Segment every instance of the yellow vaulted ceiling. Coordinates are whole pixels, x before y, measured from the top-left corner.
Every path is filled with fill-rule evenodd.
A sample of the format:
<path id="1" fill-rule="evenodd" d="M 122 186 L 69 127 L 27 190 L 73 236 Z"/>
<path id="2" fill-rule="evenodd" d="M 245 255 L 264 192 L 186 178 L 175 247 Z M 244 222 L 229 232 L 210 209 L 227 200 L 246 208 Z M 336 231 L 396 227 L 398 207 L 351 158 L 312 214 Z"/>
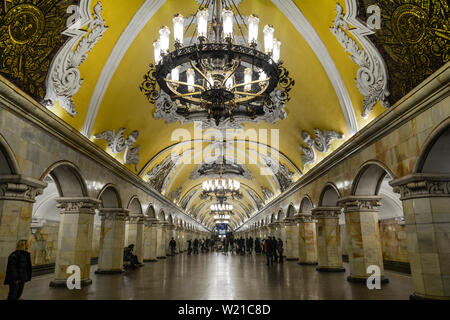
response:
<path id="1" fill-rule="evenodd" d="M 291 99 L 286 107 L 287 118 L 272 125 L 264 122 L 259 124 L 246 124 L 244 129 L 279 129 L 279 146 L 272 146 L 282 154 L 280 161 L 294 173 L 293 181 L 300 177 L 302 152 L 299 147 L 303 142 L 300 134 L 303 129 L 313 134 L 314 128 L 337 131 L 345 135 L 345 139 L 333 141 L 332 151 L 347 139 L 350 135 L 342 108 L 334 87 L 319 59 L 317 54 L 278 7 L 271 0 L 243 0 L 238 7 L 242 15 L 257 14 L 260 18 L 260 40 L 262 36 L 262 27 L 267 24 L 272 24 L 275 28 L 275 34 L 282 42 L 282 59 L 291 76 L 295 79 L 295 85 L 291 92 Z M 160 26 L 166 25 L 172 28 L 172 18 L 175 13 L 181 13 L 186 17 L 197 11 L 198 5 L 195 0 L 167 0 L 145 25 L 125 52 L 107 87 L 96 116 L 89 138 L 109 153 L 106 141 L 93 139 L 93 135 L 109 130 L 126 128 L 125 137 L 134 130 L 140 131 L 137 143 L 140 147 L 140 161 L 136 171 L 132 165 L 125 165 L 146 180 L 146 174 L 167 157 L 169 151 L 163 151 L 179 142 L 171 138 L 175 129 L 186 128 L 193 136 L 193 124 L 166 123 L 153 117 L 155 106 L 149 103 L 139 89 L 149 65 L 154 61 L 152 43 L 158 36 L 158 30 Z M 78 131 L 82 131 L 94 91 L 101 73 L 115 45 L 135 14 L 144 3 L 144 0 L 129 0 L 125 1 L 103 1 L 103 17 L 108 28 L 103 37 L 94 47 L 79 69 L 84 80 L 80 90 L 73 98 L 78 114 L 74 119 L 58 106 L 52 110 Z M 355 86 L 355 79 L 358 66 L 354 64 L 329 29 L 335 17 L 336 0 L 293 0 L 295 4 L 313 27 L 328 51 L 350 96 L 359 129 L 385 110 L 378 103 L 367 120 L 361 118 L 363 97 Z M 169 188 L 163 192 L 167 196 L 173 191 L 182 188 L 181 199 L 191 190 L 200 184 L 205 179 L 189 180 L 190 173 L 197 168 L 199 164 L 187 164 L 177 167 L 168 181 Z M 261 175 L 257 163 L 245 166 L 251 172 L 253 179 L 241 179 L 241 183 L 248 185 L 264 200 L 260 186 L 273 190 L 276 196 L 280 191 L 273 188 L 273 178 Z M 194 208 L 204 201 L 197 198 L 186 210 Z M 112 155 L 123 164 L 123 153 Z M 318 153 L 317 163 L 326 155 Z M 243 202 L 250 204 L 250 200 L 245 195 Z M 205 208 L 210 206 L 206 205 L 199 213 L 205 215 Z M 248 153 L 249 145 L 241 151 Z M 345 9 L 345 0 L 339 2 Z M 91 2 L 92 9 L 96 1 Z"/>

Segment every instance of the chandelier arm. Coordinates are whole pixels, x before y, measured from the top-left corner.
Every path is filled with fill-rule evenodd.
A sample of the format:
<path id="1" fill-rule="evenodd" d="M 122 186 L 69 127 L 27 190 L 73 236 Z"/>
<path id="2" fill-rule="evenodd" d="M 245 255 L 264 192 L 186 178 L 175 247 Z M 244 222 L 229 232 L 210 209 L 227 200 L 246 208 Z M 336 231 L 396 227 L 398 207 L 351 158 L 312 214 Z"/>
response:
<path id="1" fill-rule="evenodd" d="M 206 89 L 203 86 L 195 84 L 189 84 L 186 82 L 170 80 L 171 79 L 164 78 L 164 81 L 171 83 L 182 85 L 190 86 L 199 88 L 200 89 L 204 91 Z M 171 89 L 170 86 L 169 89 Z"/>
<path id="2" fill-rule="evenodd" d="M 227 80 L 234 74 L 241 64 L 241 59 L 238 60 L 240 61 L 238 61 L 233 69 L 224 80 L 222 83 L 222 87 L 223 86 L 225 85 Z"/>
<path id="3" fill-rule="evenodd" d="M 192 60 L 190 60 L 190 63 L 193 68 L 209 83 L 210 83 L 211 86 L 214 86 L 214 83 L 211 83 L 201 70 L 197 67 L 195 66 Z M 205 90 L 204 87 L 203 90 Z"/>
<path id="4" fill-rule="evenodd" d="M 237 18 L 236 15 L 233 15 L 239 30 L 241 34 L 244 39 L 244 42 L 247 43 L 247 40 L 244 34 Z M 235 8 L 238 13 L 238 14 L 241 19 L 241 20 L 246 27 L 245 22 L 237 7 L 234 2 L 235 1 L 230 1 L 233 3 L 229 6 L 231 7 L 233 4 Z M 248 31 L 248 28 L 247 29 Z"/>
<path id="5" fill-rule="evenodd" d="M 240 87 L 251 84 L 258 84 L 262 82 L 269 82 L 271 78 L 269 77 L 263 80 L 255 80 L 250 82 L 238 84 L 236 84 L 229 90 L 232 90 L 238 87 Z"/>

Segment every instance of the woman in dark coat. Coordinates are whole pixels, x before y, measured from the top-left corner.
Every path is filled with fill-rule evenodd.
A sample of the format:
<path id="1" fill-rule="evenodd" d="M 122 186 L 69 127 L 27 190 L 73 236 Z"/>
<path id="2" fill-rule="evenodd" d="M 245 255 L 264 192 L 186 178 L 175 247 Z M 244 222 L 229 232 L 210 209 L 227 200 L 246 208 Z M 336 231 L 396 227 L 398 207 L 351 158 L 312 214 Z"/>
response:
<path id="1" fill-rule="evenodd" d="M 30 254 L 27 250 L 29 249 L 29 245 L 27 240 L 19 240 L 16 247 L 16 251 L 10 254 L 8 258 L 6 274 L 4 284 L 9 285 L 9 289 L 8 300 L 17 300 L 21 297 L 24 287 L 25 282 L 31 281 L 32 271 L 32 266 L 31 261 Z"/>

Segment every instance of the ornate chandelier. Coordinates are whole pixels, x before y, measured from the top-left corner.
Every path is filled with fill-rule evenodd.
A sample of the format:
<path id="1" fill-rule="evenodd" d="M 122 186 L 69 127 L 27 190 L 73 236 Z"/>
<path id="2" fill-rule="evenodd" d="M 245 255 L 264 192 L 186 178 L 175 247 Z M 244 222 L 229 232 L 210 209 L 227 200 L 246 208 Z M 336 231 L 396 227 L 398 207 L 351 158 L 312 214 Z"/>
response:
<path id="1" fill-rule="evenodd" d="M 210 209 L 212 213 L 221 212 L 232 212 L 233 209 L 233 205 L 225 203 L 219 203 L 215 204 L 212 204 L 210 207 Z"/>
<path id="2" fill-rule="evenodd" d="M 209 197 L 211 200 L 215 197 L 222 205 L 230 196 L 233 199 L 241 199 L 242 195 L 239 190 L 240 188 L 240 182 L 236 180 L 232 179 L 226 179 L 221 177 L 219 178 L 213 179 L 202 182 L 202 193 L 200 197 L 201 199 L 205 199 Z"/>
<path id="3" fill-rule="evenodd" d="M 171 52 L 170 43 L 171 30 L 167 27 L 162 27 L 159 31 L 159 39 L 154 42 L 155 65 L 152 64 L 140 88 L 151 103 L 156 103 L 159 117 L 164 118 L 168 121 L 179 121 L 183 123 L 189 121 L 211 119 L 218 125 L 223 121 L 240 122 L 262 120 L 273 122 L 285 116 L 283 109 L 285 102 L 289 100 L 289 92 L 294 83 L 288 72 L 282 65 L 280 58 L 281 42 L 274 38 L 274 26 L 267 25 L 263 28 L 264 40 L 264 53 L 258 44 L 259 29 L 259 18 L 255 15 L 243 18 L 233 1 L 219 0 L 204 0 L 205 5 L 200 7 L 196 14 L 186 19 L 177 13 L 173 19 L 174 48 Z M 196 30 L 190 39 L 185 37 L 196 19 Z"/>

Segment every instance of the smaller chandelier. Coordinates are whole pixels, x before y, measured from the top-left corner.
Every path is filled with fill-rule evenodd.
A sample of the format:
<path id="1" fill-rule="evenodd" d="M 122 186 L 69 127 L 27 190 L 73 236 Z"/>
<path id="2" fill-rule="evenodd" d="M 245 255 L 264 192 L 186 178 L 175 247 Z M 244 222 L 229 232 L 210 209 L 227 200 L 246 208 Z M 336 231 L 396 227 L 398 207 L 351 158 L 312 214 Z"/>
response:
<path id="1" fill-rule="evenodd" d="M 240 188 L 240 182 L 236 180 L 232 179 L 226 179 L 221 177 L 214 179 L 205 181 L 202 183 L 202 187 L 203 191 L 201 196 L 204 198 L 210 197 L 211 199 L 215 196 L 218 201 L 223 202 L 229 197 L 234 199 L 236 198 L 240 199 L 242 196 L 239 190 Z"/>
<path id="2" fill-rule="evenodd" d="M 233 206 L 230 204 L 223 204 L 217 203 L 219 204 L 213 204 L 210 206 L 210 210 L 213 212 L 231 212 L 233 210 Z"/>
<path id="3" fill-rule="evenodd" d="M 215 215 L 214 218 L 216 220 L 230 220 L 230 215 Z"/>

